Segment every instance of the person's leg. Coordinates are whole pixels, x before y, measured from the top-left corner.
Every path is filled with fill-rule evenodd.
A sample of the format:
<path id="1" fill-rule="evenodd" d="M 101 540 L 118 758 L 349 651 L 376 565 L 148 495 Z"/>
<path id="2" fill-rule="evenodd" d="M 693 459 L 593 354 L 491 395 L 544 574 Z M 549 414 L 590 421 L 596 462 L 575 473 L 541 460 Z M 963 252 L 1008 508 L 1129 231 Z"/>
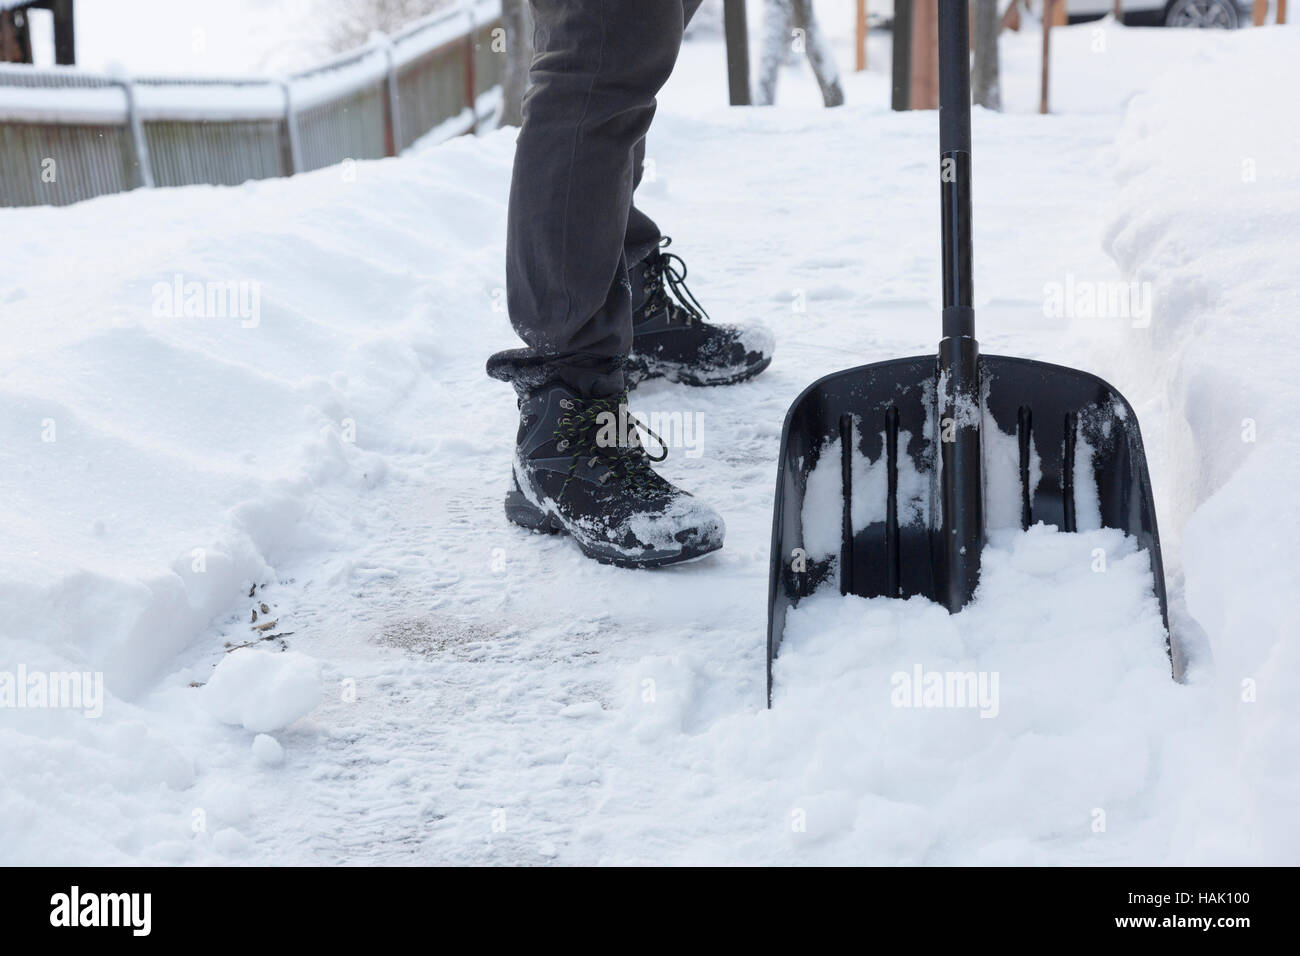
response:
<path id="1" fill-rule="evenodd" d="M 629 269 L 634 268 L 659 247 L 663 237 L 660 229 L 656 223 L 633 203 L 629 215 L 624 244 L 626 261 Z M 633 161 L 634 189 L 639 186 L 642 178 L 646 147 L 646 141 L 644 135 L 636 144 Z M 688 25 L 703 0 L 682 0 L 683 12 L 683 26 Z M 633 287 L 634 308 L 640 305 L 641 298 L 636 283 Z"/>
<path id="2" fill-rule="evenodd" d="M 713 323 L 686 284 L 686 265 L 679 257 L 663 250 L 667 243 L 656 223 L 633 204 L 628 217 L 624 245 L 632 307 L 632 347 L 624 371 L 624 383 L 630 388 L 648 378 L 663 376 L 677 382 L 700 386 L 730 384 L 747 380 L 763 371 L 770 364 L 775 340 L 769 331 L 755 324 L 745 328 Z M 634 152 L 634 186 L 640 183 L 645 154 L 645 138 L 638 140 Z M 683 20 L 688 23 L 700 5 L 700 0 L 683 0 Z"/>
<path id="3" fill-rule="evenodd" d="M 608 396 L 623 389 L 620 364 L 632 345 L 631 306 L 624 247 L 635 179 L 633 156 L 654 115 L 655 95 L 671 73 L 681 42 L 684 0 L 532 0 L 536 29 L 536 50 L 515 159 L 508 216 L 507 253 L 507 297 L 511 322 L 530 348 L 521 362 L 531 365 L 542 378 L 559 380 L 584 393 Z"/>

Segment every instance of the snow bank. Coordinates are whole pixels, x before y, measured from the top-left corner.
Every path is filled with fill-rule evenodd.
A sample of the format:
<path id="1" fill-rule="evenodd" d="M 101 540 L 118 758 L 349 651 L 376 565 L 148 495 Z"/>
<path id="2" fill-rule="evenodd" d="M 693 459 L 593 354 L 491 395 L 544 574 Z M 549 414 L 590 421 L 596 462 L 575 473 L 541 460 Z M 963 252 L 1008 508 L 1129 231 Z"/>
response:
<path id="1" fill-rule="evenodd" d="M 441 279 L 426 273 L 444 243 L 492 226 L 460 221 L 454 209 L 465 200 L 452 172 L 464 150 L 450 149 L 439 163 L 422 163 L 397 180 L 395 163 L 372 164 L 352 183 L 339 169 L 238 191 L 201 187 L 100 198 L 70 210 L 3 210 L 4 229 L 30 238 L 0 265 L 0 287 L 9 305 L 0 357 L 0 491 L 7 503 L 5 549 L 0 555 L 0 619 L 10 634 L 42 645 L 63 647 L 84 664 L 106 673 L 111 693 L 131 698 L 241 591 L 272 576 L 267 559 L 301 547 L 320 547 L 348 525 L 348 513 L 313 500 L 317 490 L 331 486 L 362 490 L 383 476 L 376 448 L 407 437 L 386 432 L 384 408 L 419 383 L 437 346 Z M 416 270 L 428 277 L 400 299 L 386 293 L 385 278 Z M 81 264 L 76 288 L 44 264 L 54 255 Z M 282 212 L 252 233 L 246 224 L 272 195 Z M 252 291 L 213 299 L 231 285 Z M 327 287 L 314 277 L 327 269 L 335 278 Z M 480 273 L 485 303 L 494 283 Z M 77 289 L 100 289 L 90 302 Z M 57 252 L 42 237 L 59 235 Z M 75 234 L 59 225 L 76 217 Z"/>
<path id="2" fill-rule="evenodd" d="M 1278 796 L 1300 794 L 1300 771 L 1277 755 L 1300 751 L 1300 632 L 1294 607 L 1300 579 L 1290 535 L 1300 524 L 1294 477 L 1300 467 L 1299 387 L 1300 343 L 1294 328 L 1300 293 L 1300 132 L 1292 120 L 1300 30 L 1245 30 L 1198 47 L 1199 55 L 1168 70 L 1130 105 L 1116 148 L 1120 186 L 1105 243 L 1129 277 L 1152 284 L 1152 325 L 1125 336 L 1122 355 L 1134 380 L 1145 379 L 1158 420 L 1143 423 L 1164 436 L 1156 462 L 1162 528 L 1174 546 L 1174 572 L 1193 624 L 1185 628 L 1195 680 L 1210 682 L 1227 737 L 1223 773 L 1242 777 L 1251 791 Z M 1281 805 L 1260 803 L 1260 828 L 1276 836 L 1269 854 L 1293 862 L 1300 853 L 1300 839 Z M 1196 640 L 1195 624 L 1204 629 L 1209 648 Z"/>
<path id="3" fill-rule="evenodd" d="M 195 845 L 186 818 L 193 767 L 211 725 L 195 689 L 225 655 L 218 639 L 194 644 L 211 627 L 235 624 L 227 641 L 258 639 L 247 623 L 253 588 L 277 587 L 283 565 L 296 555 L 345 548 L 364 533 L 356 504 L 386 480 L 392 451 L 431 454 L 436 442 L 391 414 L 396 405 L 437 408 L 451 389 L 431 374 L 449 346 L 444 330 L 470 307 L 491 315 L 500 264 L 497 250 L 512 143 L 508 135 L 455 143 L 417 160 L 377 162 L 244 186 L 146 190 L 100 198 L 69 208 L 0 209 L 0 230 L 23 238 L 0 263 L 0 298 L 6 313 L 0 360 L 0 671 L 85 672 L 104 676 L 103 718 L 86 721 L 79 711 L 0 709 L 1 858 L 49 862 L 48 850 L 17 836 L 23 829 L 66 837 L 65 863 L 154 857 L 130 835 L 140 827 Z M 100 813 L 86 815 L 77 798 L 84 772 L 107 788 Z M 134 720 L 169 756 L 155 758 L 117 739 Z M 253 730 L 282 726 L 286 713 L 256 714 L 236 715 Z M 293 648 L 316 633 L 282 617 L 278 629 Z M 458 250 L 455 274 L 439 271 L 449 249 Z M 147 790 L 151 778 L 177 786 L 171 794 Z M 225 660 L 234 665 L 253 652 L 240 649 Z"/>

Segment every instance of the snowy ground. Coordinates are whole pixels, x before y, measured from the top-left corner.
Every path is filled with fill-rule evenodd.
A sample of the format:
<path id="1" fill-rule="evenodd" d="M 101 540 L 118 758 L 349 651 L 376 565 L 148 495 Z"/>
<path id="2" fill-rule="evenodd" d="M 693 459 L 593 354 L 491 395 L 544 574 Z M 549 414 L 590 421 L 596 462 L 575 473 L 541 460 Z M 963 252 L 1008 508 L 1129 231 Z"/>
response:
<path id="1" fill-rule="evenodd" d="M 456 141 L 410 157 L 241 187 L 143 191 L 59 209 L 2 210 L 4 233 L 24 239 L 0 264 L 0 490 L 6 502 L 0 564 L 0 672 L 103 671 L 102 717 L 70 709 L 0 707 L 0 862 L 54 863 L 1300 862 L 1294 755 L 1300 742 L 1294 534 L 1300 512 L 1286 485 L 1300 453 L 1293 417 L 1300 167 L 1289 98 L 1300 76 L 1295 29 L 1209 35 L 1088 25 L 1055 32 L 1058 115 L 1036 117 L 1035 35 L 1003 39 L 1005 115 L 975 115 L 977 295 L 983 349 L 1075 364 L 1113 381 L 1136 406 L 1151 456 L 1185 685 L 1166 680 L 1140 560 L 1111 535 L 995 537 L 979 602 L 955 620 L 926 605 L 818 598 L 796 614 L 772 712 L 763 708 L 763 656 L 771 498 L 780 425 L 788 402 L 814 377 L 852 364 L 934 349 L 939 289 L 935 115 L 889 113 L 884 55 L 846 83 L 851 106 L 822 112 L 805 74 L 787 70 L 779 109 L 727 111 L 717 44 L 689 44 L 650 143 L 653 172 L 640 197 L 691 263 L 691 285 L 718 319 L 765 321 L 779 337 L 775 364 L 752 384 L 707 393 L 656 383 L 637 391 L 634 411 L 684 414 L 701 425 L 699 456 L 675 448 L 665 474 L 719 506 L 728 522 L 727 548 L 698 564 L 654 573 L 620 571 L 584 560 L 570 543 L 513 530 L 499 513 L 515 419 L 511 391 L 482 373 L 487 353 L 516 343 L 502 308 L 504 205 L 513 145 L 509 132 Z M 891 675 L 914 667 L 1000 672 L 998 713 L 889 707 Z M 1150 282 L 1151 320 L 1044 317 L 1049 284 Z M 240 316 L 167 314 L 166 288 L 180 282 L 245 283 Z M 1107 575 L 1081 572 L 1097 546 L 1111 557 Z"/>

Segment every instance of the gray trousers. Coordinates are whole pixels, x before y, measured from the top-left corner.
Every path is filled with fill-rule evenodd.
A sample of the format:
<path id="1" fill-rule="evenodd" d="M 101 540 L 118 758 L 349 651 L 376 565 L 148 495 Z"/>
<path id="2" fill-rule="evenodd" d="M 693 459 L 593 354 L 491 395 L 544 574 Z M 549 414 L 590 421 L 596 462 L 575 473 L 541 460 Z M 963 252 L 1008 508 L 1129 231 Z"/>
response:
<path id="1" fill-rule="evenodd" d="M 510 319 L 535 362 L 550 370 L 549 375 L 586 394 L 605 395 L 622 391 L 621 361 L 631 348 L 633 302 L 628 273 L 659 245 L 659 227 L 633 205 L 633 193 L 641 178 L 646 135 L 655 112 L 657 94 L 676 64 L 684 28 L 702 0 L 530 0 L 535 24 L 535 51 L 517 144 L 509 202 L 507 241 L 507 294 Z"/>

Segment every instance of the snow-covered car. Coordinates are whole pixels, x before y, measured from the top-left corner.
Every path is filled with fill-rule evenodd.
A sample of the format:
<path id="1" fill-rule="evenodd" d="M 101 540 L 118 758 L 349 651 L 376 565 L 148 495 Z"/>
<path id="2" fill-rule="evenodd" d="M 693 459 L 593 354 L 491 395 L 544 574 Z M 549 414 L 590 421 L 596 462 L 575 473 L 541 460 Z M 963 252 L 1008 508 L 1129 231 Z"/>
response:
<path id="1" fill-rule="evenodd" d="M 1125 23 L 1129 25 L 1160 25 L 1176 27 L 1234 29 L 1249 22 L 1253 4 L 1251 0 L 1121 0 Z M 1113 12 L 1114 0 L 1066 0 L 1070 22 L 1080 22 L 1098 18 Z"/>

